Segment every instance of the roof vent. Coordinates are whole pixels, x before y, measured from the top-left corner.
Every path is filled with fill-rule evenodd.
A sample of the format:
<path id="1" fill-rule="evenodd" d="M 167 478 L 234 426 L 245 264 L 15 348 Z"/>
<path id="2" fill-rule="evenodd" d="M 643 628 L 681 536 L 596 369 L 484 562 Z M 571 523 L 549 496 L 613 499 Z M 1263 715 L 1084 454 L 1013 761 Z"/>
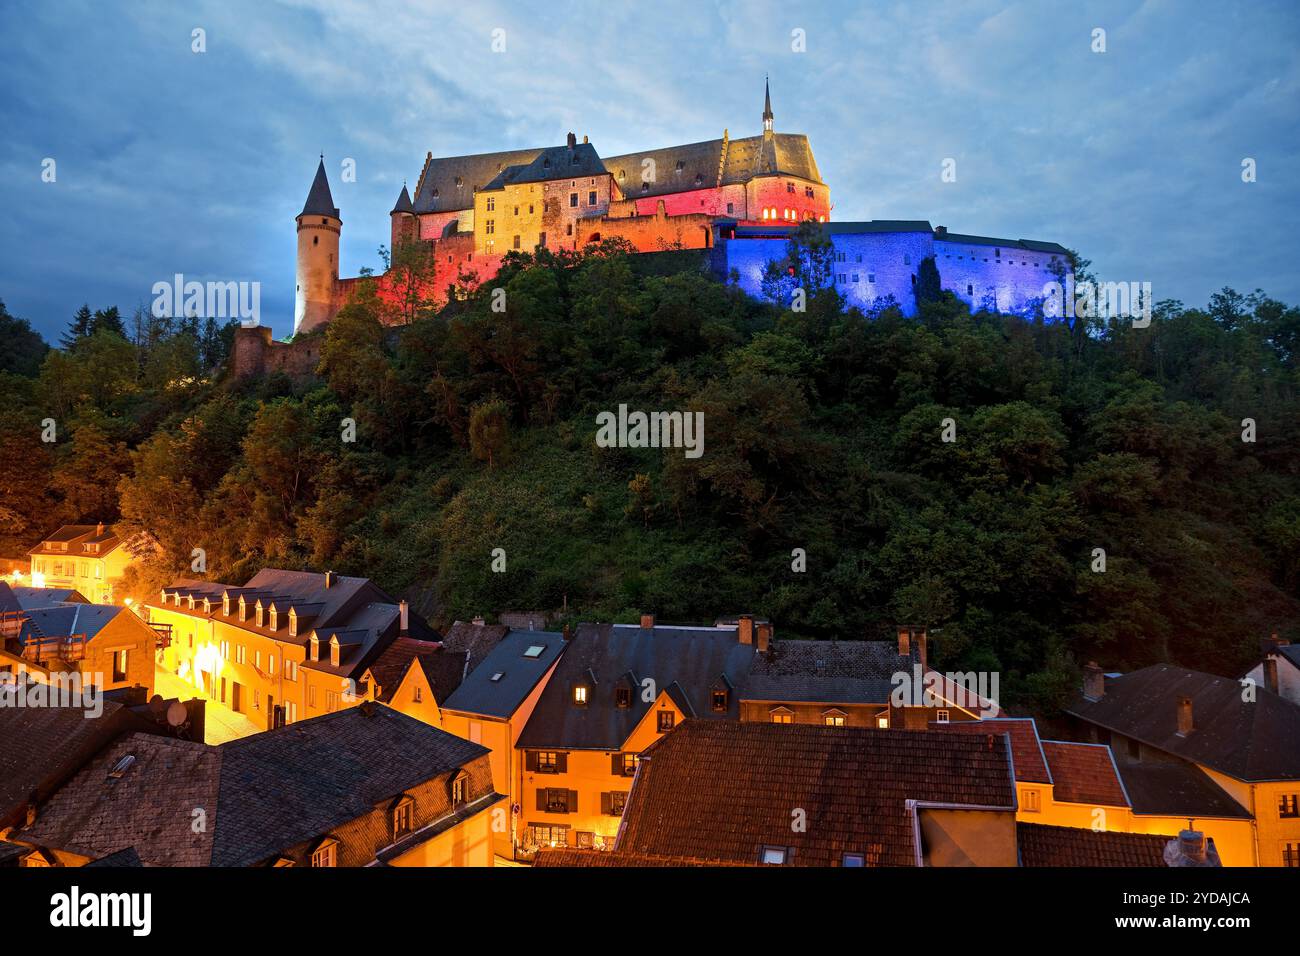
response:
<path id="1" fill-rule="evenodd" d="M 134 754 L 128 754 L 117 761 L 117 762 L 109 772 L 108 777 L 112 779 L 120 779 L 134 763 L 136 758 Z"/>

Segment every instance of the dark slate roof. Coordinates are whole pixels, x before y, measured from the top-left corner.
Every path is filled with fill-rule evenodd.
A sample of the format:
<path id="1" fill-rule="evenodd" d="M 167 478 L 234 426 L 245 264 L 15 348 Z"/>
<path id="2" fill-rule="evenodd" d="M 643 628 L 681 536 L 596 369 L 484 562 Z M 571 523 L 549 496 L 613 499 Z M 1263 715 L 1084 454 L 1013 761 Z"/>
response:
<path id="1" fill-rule="evenodd" d="M 1123 763 L 1119 765 L 1119 771 L 1134 813 L 1158 816 L 1197 818 L 1250 818 L 1250 813 L 1200 769 L 1182 761 Z"/>
<path id="2" fill-rule="evenodd" d="M 485 190 L 499 190 L 511 185 L 577 177 L 605 175 L 607 171 L 594 147 L 587 143 L 579 143 L 572 147 L 566 146 L 549 147 L 541 150 L 530 162 L 505 167 L 488 183 L 481 188 Z"/>
<path id="3" fill-rule="evenodd" d="M 369 666 L 369 670 L 379 684 L 381 689 L 377 699 L 387 704 L 402 682 L 411 666 L 420 666 L 429 682 L 436 701 L 440 704 L 458 687 L 463 676 L 466 662 L 466 654 L 447 651 L 437 642 L 422 641 L 407 637 L 398 637 Z"/>
<path id="4" fill-rule="evenodd" d="M 628 198 L 651 197 L 695 189 L 742 183 L 760 175 L 783 174 L 818 183 L 822 182 L 807 136 L 800 134 L 776 133 L 769 137 L 759 136 L 729 140 L 726 145 L 725 163 L 723 155 L 724 140 L 720 139 L 650 150 L 606 158 L 604 166 Z M 643 192 L 643 162 L 649 158 L 654 164 L 655 179 Z"/>
<path id="5" fill-rule="evenodd" d="M 395 205 L 390 214 L 399 212 L 414 213 L 414 208 L 406 185 L 404 182 L 401 192 Z"/>
<path id="6" fill-rule="evenodd" d="M 507 635 L 509 628 L 504 625 L 494 625 L 467 623 L 456 621 L 446 632 L 443 637 L 443 645 L 449 651 L 464 652 L 469 655 L 467 673 L 473 673 L 491 652 Z"/>
<path id="7" fill-rule="evenodd" d="M 1017 836 L 1022 867 L 1166 867 L 1163 855 L 1165 847 L 1174 836 L 1127 833 L 1023 823 L 1017 823 Z"/>
<path id="8" fill-rule="evenodd" d="M 647 630 L 635 625 L 580 624 L 520 738 L 517 746 L 617 751 L 655 703 L 643 700 L 642 680 L 653 679 L 656 692 L 676 693 L 686 700 L 686 714 L 708 719 L 738 718 L 738 696 L 731 693 L 727 714 L 712 712 L 710 695 L 714 683 L 724 674 L 733 687 L 741 686 L 755 653 L 753 645 L 740 644 L 736 628 L 658 626 Z M 617 707 L 615 689 L 624 680 L 635 684 L 631 707 Z M 572 701 L 573 687 L 580 682 L 590 685 L 588 705 L 576 706 Z"/>
<path id="9" fill-rule="evenodd" d="M 1105 806 L 1129 807 L 1129 798 L 1122 783 L 1109 746 L 1095 744 L 1053 741 L 1043 741 L 1043 750 L 1051 771 L 1054 801 Z"/>
<path id="10" fill-rule="evenodd" d="M 41 588 L 20 586 L 12 588 L 13 595 L 22 609 L 26 610 L 49 607 L 59 604 L 68 603 L 77 603 L 86 604 L 90 602 L 75 589 L 65 588 Z"/>
<path id="11" fill-rule="evenodd" d="M 0 613 L 15 613 L 22 610 L 23 606 L 19 598 L 10 587 L 7 582 L 0 580 Z"/>
<path id="12" fill-rule="evenodd" d="M 132 846 L 147 865 L 253 866 L 373 811 L 381 803 L 488 754 L 488 750 L 377 703 L 347 709 L 215 746 L 138 733 L 126 735 L 101 752 L 43 806 L 35 824 L 14 834 L 17 839 L 98 858 Z M 195 807 L 207 809 L 207 829 L 195 834 L 192 813 Z M 108 774 L 128 754 L 136 759 L 115 779 Z"/>
<path id="13" fill-rule="evenodd" d="M 542 147 L 455 157 L 427 158 L 417 186 L 414 208 L 417 213 L 434 213 L 464 210 L 473 208 L 474 191 L 485 187 L 509 166 L 527 165 L 542 152 Z"/>
<path id="14" fill-rule="evenodd" d="M 18 639 L 24 645 L 34 638 L 68 637 L 81 634 L 88 642 L 121 613 L 131 613 L 126 608 L 112 605 L 99 605 L 72 603 L 58 606 L 37 608 L 26 612 L 26 619 L 21 627 Z"/>
<path id="15" fill-rule="evenodd" d="M 136 850 L 131 846 L 86 864 L 87 867 L 142 867 L 143 864 Z"/>
<path id="16" fill-rule="evenodd" d="M 901 672 L 910 674 L 920 658 L 915 646 L 909 656 L 899 656 L 897 643 L 884 641 L 823 641 L 779 640 L 773 642 L 769 653 L 754 656 L 740 693 L 741 699 L 759 701 L 795 701 L 817 703 L 843 703 L 888 704 L 893 688 L 892 675 Z"/>
<path id="17" fill-rule="evenodd" d="M 996 246 L 1010 249 L 1016 248 L 1028 251 L 1042 252 L 1066 255 L 1069 250 L 1056 243 L 1022 239 L 1014 240 L 948 232 L 936 232 L 934 238 L 935 242 L 947 242 L 962 245 Z"/>
<path id="18" fill-rule="evenodd" d="M 302 211 L 300 215 L 316 215 L 332 217 L 336 219 L 340 218 L 339 209 L 334 205 L 322 157 L 319 164 L 311 187 Z"/>
<path id="19" fill-rule="evenodd" d="M 846 851 L 866 854 L 869 865 L 916 865 L 913 814 L 905 807 L 908 799 L 1012 811 L 1015 795 L 1007 736 L 978 737 L 921 731 L 688 720 L 643 753 L 623 820 L 616 851 L 744 863 L 757 862 L 762 845 L 793 847 L 792 865 L 839 866 Z M 796 833 L 791 826 L 791 808 L 806 810 L 806 830 Z"/>
<path id="20" fill-rule="evenodd" d="M 535 688 L 566 647 L 562 633 L 519 630 L 511 630 L 461 683 L 452 695 L 441 703 L 445 709 L 464 713 L 488 716 L 504 719 L 512 715 Z M 525 652 L 534 645 L 544 649 L 537 658 L 524 657 Z"/>
<path id="21" fill-rule="evenodd" d="M 927 220 L 871 220 L 869 221 L 832 221 L 821 224 L 824 231 L 829 235 L 846 234 L 880 234 L 912 232 L 933 232 L 931 225 Z"/>
<path id="22" fill-rule="evenodd" d="M 1166 664 L 1158 664 L 1106 681 L 1104 696 L 1093 702 L 1079 695 L 1065 710 L 1076 717 L 1243 781 L 1300 780 L 1300 706 L 1262 688 L 1256 688 L 1254 703 L 1242 701 L 1241 685 L 1237 681 Z M 1177 735 L 1177 701 L 1184 696 L 1192 698 L 1194 730 L 1185 737 Z"/>
<path id="23" fill-rule="evenodd" d="M 931 722 L 929 726 L 931 730 L 979 735 L 1007 733 L 1010 737 L 1014 766 L 1015 778 L 1018 782 L 1051 784 L 1053 780 L 1033 718 L 1011 718 L 1001 717 L 974 721 L 962 721 L 945 723 Z"/>
<path id="24" fill-rule="evenodd" d="M 1275 648 L 1276 653 L 1281 656 L 1298 669 L 1300 669 L 1300 645 L 1292 644 L 1288 645 L 1280 645 Z"/>

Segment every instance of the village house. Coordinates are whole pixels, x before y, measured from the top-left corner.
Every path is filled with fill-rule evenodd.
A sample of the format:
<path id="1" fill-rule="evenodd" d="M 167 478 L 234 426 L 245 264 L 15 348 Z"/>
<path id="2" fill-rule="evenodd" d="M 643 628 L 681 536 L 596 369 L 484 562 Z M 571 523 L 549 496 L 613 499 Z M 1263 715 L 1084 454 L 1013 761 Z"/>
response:
<path id="1" fill-rule="evenodd" d="M 1135 807 L 1150 816 L 1184 809 L 1191 818 L 1199 807 L 1206 816 L 1227 818 L 1233 805 L 1248 817 L 1249 831 L 1243 824 L 1229 832 L 1216 828 L 1216 842 L 1225 865 L 1300 867 L 1300 723 L 1300 706 L 1263 687 L 1162 663 L 1123 675 L 1107 676 L 1093 663 L 1085 669 L 1083 693 L 1065 707 L 1075 724 L 1076 735 L 1110 747 Z M 1219 820 L 1205 820 L 1206 829 L 1223 827 Z"/>
<path id="2" fill-rule="evenodd" d="M 408 637 L 398 637 L 367 668 L 361 681 L 368 699 L 381 702 L 400 712 L 441 728 L 445 725 L 442 705 L 460 684 L 464 677 L 468 654 L 447 651 L 440 642 L 418 640 Z"/>
<path id="3" fill-rule="evenodd" d="M 154 653 L 162 637 L 128 607 L 86 603 L 76 591 L 21 588 L 18 594 L 0 581 L 0 674 L 21 675 L 43 684 L 63 683 L 107 690 L 139 686 L 151 692 L 154 685 Z M 72 597 L 66 601 L 57 598 Z"/>
<path id="4" fill-rule="evenodd" d="M 1247 679 L 1294 703 L 1300 704 L 1300 645 L 1293 645 L 1288 641 L 1274 636 L 1262 642 L 1262 659 L 1244 675 L 1243 679 Z"/>
<path id="5" fill-rule="evenodd" d="M 92 602 L 110 604 L 122 598 L 117 593 L 120 580 L 133 558 L 122 539 L 115 534 L 113 528 L 102 523 L 95 525 L 65 525 L 47 536 L 29 552 L 32 584 L 37 587 L 68 588 L 77 590 Z"/>
<path id="6" fill-rule="evenodd" d="M 504 798 L 493 790 L 487 750 L 371 701 L 357 706 L 216 746 L 133 732 L 113 742 L 29 814 L 25 824 L 8 834 L 8 841 L 31 848 L 28 865 L 78 866 L 126 853 L 147 866 L 306 867 L 403 866 L 492 866 L 490 833 L 494 807 Z"/>
<path id="7" fill-rule="evenodd" d="M 504 831 L 494 831 L 495 850 L 499 856 L 512 857 L 520 840 L 519 823 L 524 786 L 524 768 L 518 741 L 568 644 L 563 633 L 511 629 L 477 663 L 451 695 L 442 702 L 443 729 L 490 749 L 494 785 L 497 791 L 508 795 L 511 812 L 510 828 Z"/>
<path id="8" fill-rule="evenodd" d="M 370 665 L 400 636 L 435 642 L 439 636 L 403 602 L 395 601 L 367 578 L 266 568 L 241 587 L 188 579 L 162 589 L 158 600 L 146 606 L 153 626 L 170 629 L 170 642 L 159 663 L 188 681 L 212 700 L 268 729 L 354 705 L 367 696 L 361 683 Z"/>

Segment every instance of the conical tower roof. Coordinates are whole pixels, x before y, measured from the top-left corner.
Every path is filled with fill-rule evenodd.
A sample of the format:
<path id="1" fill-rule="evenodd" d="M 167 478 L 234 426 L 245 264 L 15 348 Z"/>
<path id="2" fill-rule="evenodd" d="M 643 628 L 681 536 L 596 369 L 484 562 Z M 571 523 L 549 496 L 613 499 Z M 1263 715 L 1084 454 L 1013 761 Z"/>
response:
<path id="1" fill-rule="evenodd" d="M 300 215 L 313 215 L 328 216 L 337 219 L 341 218 L 338 208 L 334 205 L 322 157 L 303 209 Z"/>
<path id="2" fill-rule="evenodd" d="M 407 213 L 414 214 L 414 210 L 411 198 L 408 192 L 406 184 L 404 182 L 402 189 L 395 206 L 390 213 Z"/>

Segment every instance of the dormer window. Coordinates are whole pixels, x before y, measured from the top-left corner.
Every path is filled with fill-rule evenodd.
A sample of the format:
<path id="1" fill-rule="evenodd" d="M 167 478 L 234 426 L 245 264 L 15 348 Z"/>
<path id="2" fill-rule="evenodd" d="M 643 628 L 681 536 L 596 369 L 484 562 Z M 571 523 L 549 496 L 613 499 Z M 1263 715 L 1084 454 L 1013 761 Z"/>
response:
<path id="1" fill-rule="evenodd" d="M 269 628 L 273 631 L 278 630 L 278 612 L 276 608 L 272 607 L 269 612 Z"/>
<path id="2" fill-rule="evenodd" d="M 657 717 L 657 728 L 659 733 L 666 733 L 672 730 L 675 724 L 675 714 L 671 711 L 663 710 L 658 712 Z"/>
<path id="3" fill-rule="evenodd" d="M 615 693 L 615 698 L 616 706 L 620 708 L 630 708 L 632 701 L 632 691 L 631 687 L 621 686 L 616 688 Z"/>
<path id="4" fill-rule="evenodd" d="M 340 666 L 341 658 L 341 647 L 336 635 L 330 640 L 331 660 L 331 665 L 335 667 Z"/>
<path id="5" fill-rule="evenodd" d="M 413 826 L 414 800 L 408 796 L 402 796 L 393 808 L 392 817 L 393 839 L 395 840 L 410 832 Z"/>
<path id="6" fill-rule="evenodd" d="M 244 598 L 241 596 L 239 600 L 239 611 L 238 618 L 240 622 L 245 622 L 247 618 L 247 604 Z"/>
<path id="7" fill-rule="evenodd" d="M 223 615 L 227 617 L 230 615 L 230 598 L 228 594 L 224 594 L 223 597 Z"/>
<path id="8" fill-rule="evenodd" d="M 337 867 L 337 851 L 338 841 L 328 837 L 311 855 L 311 867 Z"/>
<path id="9" fill-rule="evenodd" d="M 714 712 L 723 713 L 727 711 L 729 703 L 729 695 L 727 689 L 714 689 L 711 694 L 711 707 Z"/>
<path id="10" fill-rule="evenodd" d="M 846 725 L 846 721 L 847 713 L 839 709 L 833 708 L 822 712 L 823 719 L 825 726 L 833 726 L 842 727 Z"/>
<path id="11" fill-rule="evenodd" d="M 451 801 L 454 808 L 462 807 L 468 802 L 469 790 L 469 782 L 470 778 L 468 772 L 462 771 L 455 776 L 451 782 Z"/>
<path id="12" fill-rule="evenodd" d="M 313 634 L 310 640 L 311 650 L 311 661 L 320 661 L 320 640 L 318 636 Z"/>
<path id="13" fill-rule="evenodd" d="M 289 612 L 289 632 L 290 636 L 296 637 L 298 620 L 295 609 L 291 608 Z"/>
<path id="14" fill-rule="evenodd" d="M 584 685 L 576 685 L 573 690 L 573 701 L 576 706 L 586 706 L 588 702 L 588 693 L 589 689 Z"/>
<path id="15" fill-rule="evenodd" d="M 256 624 L 259 628 L 264 626 L 265 610 L 260 601 L 259 601 L 255 609 Z"/>
<path id="16" fill-rule="evenodd" d="M 786 847 L 774 846 L 763 846 L 761 849 L 759 862 L 764 865 L 784 865 L 788 862 L 789 854 L 789 849 Z"/>

